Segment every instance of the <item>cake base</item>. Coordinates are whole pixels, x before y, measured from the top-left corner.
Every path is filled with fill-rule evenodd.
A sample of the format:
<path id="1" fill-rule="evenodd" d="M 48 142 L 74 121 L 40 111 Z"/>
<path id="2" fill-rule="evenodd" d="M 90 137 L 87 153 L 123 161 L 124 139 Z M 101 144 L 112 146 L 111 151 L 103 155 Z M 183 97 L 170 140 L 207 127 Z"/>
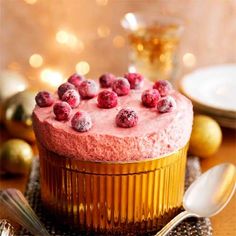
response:
<path id="1" fill-rule="evenodd" d="M 117 234 L 121 235 L 134 234 L 134 232 L 143 233 L 153 232 L 159 229 L 178 213 L 178 209 L 181 207 L 184 188 L 185 169 L 186 159 L 187 145 L 181 149 L 171 154 L 164 157 L 132 162 L 97 162 L 81 161 L 77 159 L 60 156 L 48 150 L 39 143 L 40 165 L 41 189 L 42 200 L 45 206 L 60 220 L 81 231 L 89 232 L 99 234 Z"/>

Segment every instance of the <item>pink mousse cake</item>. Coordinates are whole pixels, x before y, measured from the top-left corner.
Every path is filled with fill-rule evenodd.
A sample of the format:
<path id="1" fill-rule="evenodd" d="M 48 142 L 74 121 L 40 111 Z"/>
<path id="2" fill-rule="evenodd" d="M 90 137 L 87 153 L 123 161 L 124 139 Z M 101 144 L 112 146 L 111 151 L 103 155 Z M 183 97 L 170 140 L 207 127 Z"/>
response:
<path id="1" fill-rule="evenodd" d="M 154 158 L 169 154 L 185 146 L 190 137 L 192 127 L 193 115 L 192 104 L 187 98 L 178 92 L 172 89 L 168 90 L 168 96 L 175 101 L 173 109 L 167 110 L 161 110 L 165 106 L 164 102 L 158 111 L 158 105 L 154 104 L 153 107 L 148 107 L 142 99 L 145 90 L 155 88 L 151 82 L 142 80 L 139 86 L 134 87 L 129 79 L 130 88 L 123 94 L 113 85 L 113 90 L 118 94 L 116 102 L 109 109 L 100 107 L 97 94 L 86 97 L 83 93 L 83 89 L 79 83 L 75 84 L 75 90 L 79 91 L 80 97 L 78 104 L 74 103 L 70 112 L 67 118 L 56 117 L 56 111 L 55 104 L 60 101 L 60 92 L 50 97 L 48 104 L 42 104 L 39 98 L 37 104 L 33 112 L 33 118 L 35 134 L 42 145 L 47 149 L 63 156 L 92 161 L 123 161 L 142 160 L 150 158 Z M 72 127 L 72 121 L 74 114 L 79 111 L 84 111 L 89 114 L 91 121 L 91 126 L 84 132 L 79 132 Z M 134 110 L 137 115 L 137 119 L 132 127 L 128 127 L 124 128 L 117 123 L 117 115 L 121 109 L 127 108 Z M 112 83 L 104 83 L 100 78 L 100 88 L 97 93 L 101 92 L 105 90 L 112 91 Z M 167 95 L 159 89 L 158 99 L 160 100 Z M 157 91 L 159 86 L 156 86 Z"/>

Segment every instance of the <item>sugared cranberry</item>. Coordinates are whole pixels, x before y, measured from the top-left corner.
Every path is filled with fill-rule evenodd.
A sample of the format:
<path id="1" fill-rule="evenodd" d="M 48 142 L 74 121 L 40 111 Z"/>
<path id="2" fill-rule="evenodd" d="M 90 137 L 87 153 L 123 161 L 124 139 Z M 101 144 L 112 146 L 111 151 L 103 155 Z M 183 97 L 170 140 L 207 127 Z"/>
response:
<path id="1" fill-rule="evenodd" d="M 77 88 L 78 88 L 81 82 L 85 80 L 85 78 L 83 76 L 76 73 L 72 75 L 68 78 L 68 82 L 72 84 Z"/>
<path id="2" fill-rule="evenodd" d="M 72 89 L 76 89 L 74 85 L 68 82 L 61 84 L 58 88 L 58 95 L 60 99 L 61 99 L 64 93 L 68 90 Z"/>
<path id="3" fill-rule="evenodd" d="M 76 90 L 72 89 L 71 90 L 67 90 L 63 95 L 62 97 L 62 101 L 64 101 L 68 103 L 71 107 L 72 108 L 74 108 L 78 106 L 80 102 L 80 96 L 78 92 Z"/>
<path id="4" fill-rule="evenodd" d="M 144 79 L 142 75 L 137 73 L 127 73 L 124 75 L 124 79 L 125 78 L 129 81 L 130 85 L 130 88 L 133 89 L 140 89 L 143 85 L 143 81 Z"/>
<path id="5" fill-rule="evenodd" d="M 159 99 L 160 99 L 160 95 L 158 91 L 159 90 L 153 89 L 147 89 L 149 90 L 145 90 L 142 94 L 142 97 L 141 97 L 143 105 L 147 107 L 154 107 L 156 106 Z"/>
<path id="6" fill-rule="evenodd" d="M 173 111 L 176 107 L 176 103 L 173 97 L 169 96 L 165 97 L 164 97 L 159 100 L 157 104 L 157 109 L 159 113 L 164 113 Z"/>
<path id="7" fill-rule="evenodd" d="M 64 120 L 68 120 L 70 116 L 71 112 L 72 109 L 71 109 L 70 105 L 66 102 L 58 102 L 54 105 L 53 110 L 57 120 L 61 121 Z"/>
<path id="8" fill-rule="evenodd" d="M 138 121 L 138 117 L 137 113 L 133 110 L 128 108 L 124 109 L 121 109 L 117 115 L 116 118 L 116 122 L 117 126 L 124 128 L 128 128 L 136 126 Z"/>
<path id="9" fill-rule="evenodd" d="M 116 93 L 112 91 L 106 90 L 103 91 L 98 94 L 97 102 L 98 100 L 98 106 L 101 108 L 109 108 L 107 109 L 115 107 L 117 104 L 118 97 Z"/>
<path id="10" fill-rule="evenodd" d="M 90 115 L 86 112 L 78 111 L 80 112 L 75 113 L 75 115 L 73 117 L 71 121 L 72 128 L 77 131 L 80 132 L 85 132 L 89 130 L 90 128 L 91 130 L 92 125 L 92 121 Z"/>
<path id="11" fill-rule="evenodd" d="M 78 88 L 80 95 L 83 99 L 89 99 L 94 97 L 97 96 L 99 88 L 98 87 L 98 86 L 95 81 L 91 80 L 84 80 L 86 81 L 82 81 Z"/>
<path id="12" fill-rule="evenodd" d="M 113 82 L 112 87 L 113 91 L 119 96 L 123 96 L 129 94 L 130 89 L 130 85 L 127 79 L 123 78 L 124 77 L 120 77 L 118 78 Z"/>
<path id="13" fill-rule="evenodd" d="M 47 107 L 51 106 L 54 102 L 54 98 L 53 97 L 49 92 L 45 91 L 41 91 L 36 95 L 35 100 L 38 106 L 43 107 Z"/>
<path id="14" fill-rule="evenodd" d="M 103 88 L 107 88 L 111 87 L 113 82 L 114 82 L 116 78 L 113 74 L 109 73 L 108 73 L 101 75 L 99 78 L 100 86 Z"/>
<path id="15" fill-rule="evenodd" d="M 160 80 L 156 82 L 155 83 L 153 86 L 154 89 L 157 89 L 162 97 L 167 96 L 172 89 L 173 89 L 171 83 L 169 81 L 165 80 Z"/>

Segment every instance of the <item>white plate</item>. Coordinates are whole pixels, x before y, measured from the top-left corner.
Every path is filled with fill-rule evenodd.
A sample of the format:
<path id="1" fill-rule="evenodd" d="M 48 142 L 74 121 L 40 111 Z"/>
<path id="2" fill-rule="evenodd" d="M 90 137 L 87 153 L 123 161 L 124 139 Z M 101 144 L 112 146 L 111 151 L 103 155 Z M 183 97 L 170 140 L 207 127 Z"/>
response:
<path id="1" fill-rule="evenodd" d="M 180 82 L 180 88 L 184 94 L 190 98 L 194 102 L 206 108 L 213 109 L 213 112 L 217 113 L 222 112 L 225 116 L 229 112 L 231 117 L 236 115 L 236 64 L 229 64 L 227 65 L 222 65 L 202 68 L 195 71 L 183 77 L 183 78 Z"/>

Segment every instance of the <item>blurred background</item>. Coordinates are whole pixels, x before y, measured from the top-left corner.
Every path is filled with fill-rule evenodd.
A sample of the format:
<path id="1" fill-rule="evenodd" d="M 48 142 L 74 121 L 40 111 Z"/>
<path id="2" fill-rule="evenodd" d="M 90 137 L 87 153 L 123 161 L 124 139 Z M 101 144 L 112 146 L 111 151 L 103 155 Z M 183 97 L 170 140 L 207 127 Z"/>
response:
<path id="1" fill-rule="evenodd" d="M 161 0 L 157 1 L 151 0 L 147 1 L 107 0 L 49 0 L 1 0 L 1 20 L 0 41 L 1 59 L 0 68 L 18 72 L 27 78 L 31 86 L 39 88 L 54 87 L 61 83 L 63 79 L 67 77 L 75 71 L 95 79 L 101 74 L 108 71 L 121 76 L 128 68 L 128 44 L 126 34 L 120 23 L 121 18 L 128 12 L 141 12 L 148 16 L 150 11 L 155 11 L 162 15 L 178 17 L 183 20 L 185 27 L 181 40 L 178 54 L 179 60 L 179 70 L 181 74 L 198 67 L 213 64 L 236 62 L 236 24 L 233 24 L 236 16 L 236 0 Z"/>

